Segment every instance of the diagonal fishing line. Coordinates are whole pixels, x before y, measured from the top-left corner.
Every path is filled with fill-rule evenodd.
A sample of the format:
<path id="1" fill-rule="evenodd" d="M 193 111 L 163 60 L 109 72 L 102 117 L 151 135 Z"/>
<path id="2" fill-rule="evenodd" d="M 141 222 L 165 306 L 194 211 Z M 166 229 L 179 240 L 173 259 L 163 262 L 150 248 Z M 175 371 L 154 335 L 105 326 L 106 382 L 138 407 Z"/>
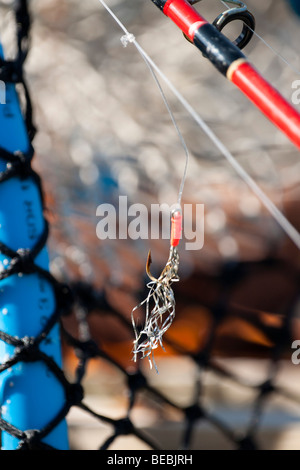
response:
<path id="1" fill-rule="evenodd" d="M 237 161 L 229 150 L 183 96 L 153 61 L 137 41 L 135 37 L 129 33 L 129 32 L 123 24 L 110 9 L 103 0 L 99 0 L 99 1 L 111 15 L 127 36 L 132 38 L 132 42 L 143 57 L 147 59 L 147 61 L 158 76 L 160 76 L 167 86 L 198 125 L 238 174 L 249 187 L 277 222 L 282 229 L 294 244 L 300 249 L 300 234 L 285 216 L 276 206 L 241 165 Z"/>

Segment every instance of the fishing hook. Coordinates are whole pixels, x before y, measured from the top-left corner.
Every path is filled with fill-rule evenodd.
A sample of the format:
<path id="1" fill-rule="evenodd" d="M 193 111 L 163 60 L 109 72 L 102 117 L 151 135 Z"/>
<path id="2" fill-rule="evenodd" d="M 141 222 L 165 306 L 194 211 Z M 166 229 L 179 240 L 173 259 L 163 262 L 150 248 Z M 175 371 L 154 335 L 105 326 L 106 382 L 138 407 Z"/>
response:
<path id="1" fill-rule="evenodd" d="M 238 21 L 238 20 L 243 22 L 243 28 L 241 33 L 232 43 L 237 46 L 241 50 L 249 43 L 253 36 L 255 27 L 255 19 L 251 12 L 248 9 L 245 3 L 237 0 L 226 0 L 226 3 L 229 3 L 235 5 L 235 7 L 229 9 L 222 13 L 216 18 L 212 24 L 220 31 L 228 24 L 234 21 Z M 192 5 L 200 2 L 202 0 L 186 0 Z M 184 35 L 189 42 L 191 42 L 189 38 L 185 35 Z"/>
<path id="2" fill-rule="evenodd" d="M 133 309 L 131 314 L 133 327 L 135 335 L 134 346 L 133 350 L 134 362 L 140 353 L 143 358 L 147 357 L 152 368 L 152 361 L 157 372 L 157 368 L 153 352 L 159 345 L 163 348 L 162 338 L 173 322 L 175 315 L 175 298 L 171 285 L 175 282 L 179 280 L 178 274 L 179 264 L 179 255 L 177 249 L 181 236 L 182 226 L 182 213 L 180 205 L 178 203 L 173 210 L 171 216 L 171 233 L 169 258 L 163 270 L 158 278 L 154 277 L 150 272 L 151 258 L 151 252 L 149 250 L 146 267 L 146 271 L 150 281 L 147 285 L 149 292 L 146 299 Z M 143 305 L 146 305 L 146 315 L 144 327 L 138 330 L 135 323 L 134 312 Z"/>

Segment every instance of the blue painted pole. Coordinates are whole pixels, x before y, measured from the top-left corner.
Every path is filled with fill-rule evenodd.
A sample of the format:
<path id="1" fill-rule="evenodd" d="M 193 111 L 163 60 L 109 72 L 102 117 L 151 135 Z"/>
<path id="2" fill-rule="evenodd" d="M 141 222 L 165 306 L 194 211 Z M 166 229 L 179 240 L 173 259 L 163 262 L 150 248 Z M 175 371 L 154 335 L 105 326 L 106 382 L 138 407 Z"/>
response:
<path id="1" fill-rule="evenodd" d="M 1 418 L 21 431 L 40 430 L 47 426 L 63 408 L 66 400 L 64 388 L 56 376 L 42 360 L 31 362 L 19 362 L 0 374 L 0 394 Z M 56 300 L 53 287 L 47 279 L 38 273 L 25 274 L 17 273 L 0 280 L 0 331 L 17 338 L 32 337 L 39 335 L 56 308 Z M 32 177 L 22 178 L 16 176 L 0 183 L 0 241 L 13 250 L 32 249 L 37 242 L 44 230 L 43 210 L 40 192 Z M 26 154 L 31 146 L 14 84 L 8 83 L 4 87 L 2 81 L 2 99 L 4 90 L 5 104 L 0 103 L 0 147 L 10 152 L 20 151 Z M 60 368 L 62 361 L 59 327 L 57 323 L 44 340 L 39 344 L 39 349 L 50 356 Z M 67 424 L 64 418 L 51 432 L 42 439 L 44 443 L 61 450 L 68 450 Z M 1 434 L 1 449 L 12 450 L 19 448 L 20 440 L 5 430 Z M 15 347 L 0 339 L 0 363 L 5 363 L 15 352 Z M 45 270 L 49 270 L 48 253 L 44 247 L 36 258 L 35 263 Z M 0 252 L 0 272 L 4 272 L 9 266 L 12 259 Z M 7 161 L 0 158 L 0 173 L 7 169 Z M 3 57 L 3 52 L 0 44 L 0 57 Z"/>

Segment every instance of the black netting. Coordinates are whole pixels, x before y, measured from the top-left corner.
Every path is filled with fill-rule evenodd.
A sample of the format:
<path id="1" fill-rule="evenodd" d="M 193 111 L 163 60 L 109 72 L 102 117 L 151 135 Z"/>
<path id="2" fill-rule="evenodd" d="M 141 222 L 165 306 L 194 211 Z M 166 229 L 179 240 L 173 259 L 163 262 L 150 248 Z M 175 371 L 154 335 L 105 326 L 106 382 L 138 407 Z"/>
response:
<path id="1" fill-rule="evenodd" d="M 270 396 L 279 395 L 299 404 L 300 399 L 276 385 L 279 362 L 290 349 L 293 338 L 293 324 L 298 296 L 299 273 L 288 264 L 271 256 L 260 262 L 225 264 L 223 270 L 215 276 L 206 276 L 206 280 L 214 286 L 213 300 L 201 298 L 202 305 L 210 312 L 211 319 L 209 332 L 199 348 L 189 349 L 173 339 L 171 335 L 166 335 L 165 343 L 172 348 L 174 354 L 190 357 L 200 370 L 193 399 L 188 406 L 180 406 L 151 384 L 138 363 L 135 371 L 129 371 L 116 358 L 111 356 L 93 337 L 89 323 L 90 315 L 109 316 L 133 337 L 132 324 L 112 304 L 105 292 L 93 287 L 90 283 L 74 282 L 68 286 L 59 282 L 50 274 L 35 264 L 35 259 L 48 240 L 48 224 L 45 219 L 45 227 L 40 239 L 32 250 L 19 249 L 15 251 L 1 243 L 0 252 L 11 259 L 9 267 L 0 274 L 0 280 L 17 273 L 29 274 L 36 273 L 45 278 L 52 286 L 56 297 L 56 310 L 37 337 L 16 338 L 0 331 L 0 339 L 16 348 L 14 354 L 0 366 L 1 373 L 20 361 L 26 362 L 43 361 L 65 389 L 65 401 L 59 413 L 42 429 L 20 430 L 0 418 L 0 429 L 20 439 L 19 449 L 51 449 L 42 441 L 68 414 L 72 407 L 77 407 L 112 428 L 111 435 L 103 442 L 99 442 L 99 449 L 108 449 L 118 437 L 132 435 L 139 439 L 152 449 L 159 449 L 159 445 L 134 425 L 131 415 L 141 391 L 146 392 L 157 402 L 172 408 L 181 414 L 183 426 L 180 449 L 190 449 L 195 428 L 199 422 L 206 421 L 231 441 L 236 449 L 251 450 L 260 449 L 260 443 L 257 434 Z M 219 329 L 230 316 L 243 319 L 261 332 L 272 346 L 257 352 L 269 358 L 268 374 L 261 383 L 247 382 L 215 361 L 213 353 Z M 252 315 L 232 303 L 232 296 L 237 287 L 248 279 L 269 268 L 276 269 L 290 277 L 290 283 L 295 287 L 284 309 L 280 310 L 280 322 L 264 322 L 259 315 Z M 85 404 L 83 383 L 90 360 L 104 360 L 119 370 L 125 379 L 128 390 L 128 402 L 127 411 L 121 419 L 113 419 L 98 413 Z M 256 397 L 253 402 L 251 416 L 245 431 L 239 432 L 225 420 L 208 410 L 202 398 L 202 372 L 210 370 L 222 380 L 227 379 L 253 390 Z M 26 0 L 17 2 L 16 17 L 18 28 L 18 55 L 15 61 L 0 61 L 0 79 L 6 82 L 21 83 L 25 92 L 26 104 L 24 116 L 31 142 L 35 132 L 30 99 L 23 73 L 23 66 L 28 52 L 30 23 Z M 70 382 L 54 361 L 38 348 L 58 321 L 61 325 L 63 344 L 75 351 L 78 362 L 74 381 Z M 12 178 L 31 179 L 39 189 L 41 200 L 44 200 L 40 177 L 31 167 L 34 151 L 32 146 L 27 154 L 19 153 L 11 154 L 0 148 L 0 155 L 7 163 L 7 169 L 0 174 L 0 183 Z M 78 334 L 70 334 L 66 325 L 72 315 L 77 326 Z M 183 303 L 189 304 L 189 292 L 178 288 Z"/>

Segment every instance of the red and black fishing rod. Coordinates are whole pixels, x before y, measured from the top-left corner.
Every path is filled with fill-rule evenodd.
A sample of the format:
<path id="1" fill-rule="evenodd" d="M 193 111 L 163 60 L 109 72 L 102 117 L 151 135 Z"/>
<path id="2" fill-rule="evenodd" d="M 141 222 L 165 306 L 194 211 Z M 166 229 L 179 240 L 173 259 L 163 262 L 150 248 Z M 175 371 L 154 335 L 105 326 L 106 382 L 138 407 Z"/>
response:
<path id="1" fill-rule="evenodd" d="M 233 43 L 218 29 L 218 25 L 209 23 L 192 5 L 198 0 L 151 0 L 157 7 L 179 27 L 189 41 L 193 43 L 202 53 L 217 69 L 240 89 L 267 117 L 274 124 L 300 149 L 300 115 L 284 97 L 267 81 L 261 75 L 253 66 L 241 51 L 251 37 L 244 32 L 251 32 L 251 16 L 250 12 L 244 12 L 243 15 L 244 27 L 240 40 Z"/>

